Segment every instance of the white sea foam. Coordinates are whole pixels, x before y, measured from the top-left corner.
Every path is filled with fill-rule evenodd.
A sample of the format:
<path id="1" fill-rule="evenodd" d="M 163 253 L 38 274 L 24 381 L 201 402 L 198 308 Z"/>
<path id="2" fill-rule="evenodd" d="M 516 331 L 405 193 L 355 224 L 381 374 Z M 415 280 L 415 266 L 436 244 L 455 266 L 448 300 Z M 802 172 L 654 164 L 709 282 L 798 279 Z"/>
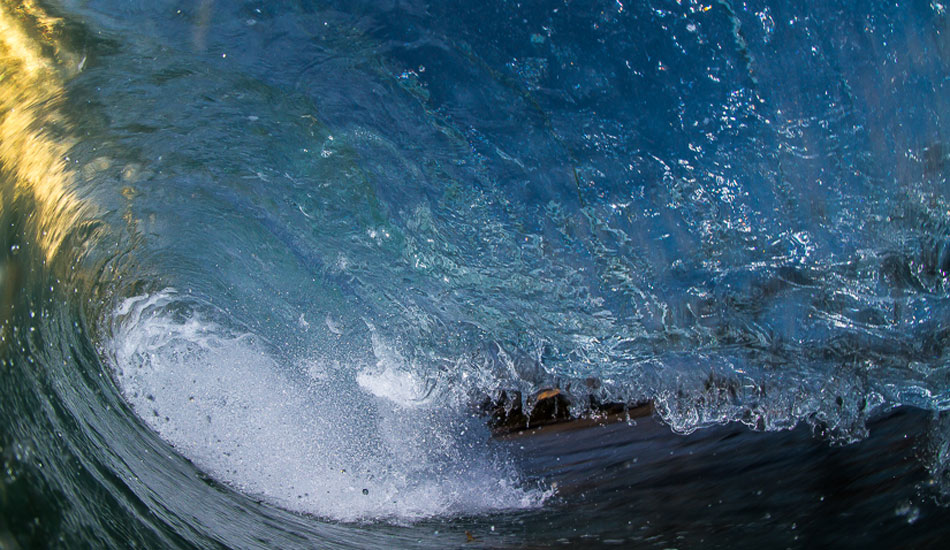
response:
<path id="1" fill-rule="evenodd" d="M 410 370 L 406 370 L 406 362 L 397 351 L 385 345 L 374 331 L 372 338 L 372 344 L 377 363 L 375 367 L 362 370 L 357 376 L 356 381 L 362 389 L 377 397 L 400 407 L 415 407 L 432 404 L 431 393 L 432 387 L 420 376 Z"/>
<path id="2" fill-rule="evenodd" d="M 331 368 L 317 359 L 308 362 L 309 377 L 294 377 L 254 335 L 227 329 L 188 304 L 172 290 L 126 299 L 116 311 L 110 348 L 117 379 L 125 398 L 150 427 L 206 472 L 236 488 L 293 510 L 345 521 L 380 519 L 403 521 L 427 517 L 539 506 L 545 497 L 542 491 L 520 487 L 516 471 L 490 446 L 484 424 L 432 399 L 429 386 L 391 354 L 377 357 L 377 364 L 347 368 L 338 362 Z M 384 347 L 376 346 L 377 354 L 384 353 Z"/>

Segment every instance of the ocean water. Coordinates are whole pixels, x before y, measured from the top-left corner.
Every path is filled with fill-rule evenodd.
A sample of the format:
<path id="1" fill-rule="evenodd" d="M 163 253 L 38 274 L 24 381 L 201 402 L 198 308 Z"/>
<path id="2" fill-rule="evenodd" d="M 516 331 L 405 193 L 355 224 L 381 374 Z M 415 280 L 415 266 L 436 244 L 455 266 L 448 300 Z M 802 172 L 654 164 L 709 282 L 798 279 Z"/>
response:
<path id="1" fill-rule="evenodd" d="M 950 16 L 943 2 L 590 1 L 474 2 L 2 1 L 0 14 L 0 548 L 458 548 L 942 547 L 950 537 Z M 493 437 L 484 402 L 511 407 L 553 387 L 568 399 L 573 417 L 590 418 L 592 403 L 653 403 L 653 416 Z"/>

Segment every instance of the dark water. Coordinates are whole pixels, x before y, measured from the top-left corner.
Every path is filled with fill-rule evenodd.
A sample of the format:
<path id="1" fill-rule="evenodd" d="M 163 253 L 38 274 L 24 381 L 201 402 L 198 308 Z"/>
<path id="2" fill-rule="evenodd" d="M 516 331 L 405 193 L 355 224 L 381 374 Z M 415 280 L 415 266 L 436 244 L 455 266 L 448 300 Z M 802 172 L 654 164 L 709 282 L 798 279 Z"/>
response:
<path id="1" fill-rule="evenodd" d="M 0 2 L 0 321 L 0 455 L 0 548 L 59 547 L 427 547 L 943 547 L 948 539 L 950 364 L 950 17 L 943 2 L 871 3 L 821 2 L 202 2 Z M 591 401 L 655 403 L 654 418 L 493 439 L 479 405 L 487 398 L 533 393 L 558 387 L 580 417 Z"/>

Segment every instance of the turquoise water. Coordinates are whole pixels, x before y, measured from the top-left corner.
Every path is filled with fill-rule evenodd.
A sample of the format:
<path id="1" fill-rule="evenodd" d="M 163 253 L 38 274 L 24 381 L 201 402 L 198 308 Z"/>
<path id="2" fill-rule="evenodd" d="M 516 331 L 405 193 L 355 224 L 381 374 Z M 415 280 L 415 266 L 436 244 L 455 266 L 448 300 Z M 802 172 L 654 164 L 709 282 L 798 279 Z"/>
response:
<path id="1" fill-rule="evenodd" d="M 0 547 L 521 547 L 627 545 L 656 547 L 903 544 L 936 547 L 945 534 L 949 384 L 950 199 L 947 187 L 950 25 L 944 4 L 712 2 L 265 3 L 199 1 L 2 3 L 0 161 L 2 168 L 1 441 L 4 466 Z M 581 417 L 591 402 L 653 402 L 656 416 L 599 428 L 493 439 L 481 403 L 558 387 Z"/>

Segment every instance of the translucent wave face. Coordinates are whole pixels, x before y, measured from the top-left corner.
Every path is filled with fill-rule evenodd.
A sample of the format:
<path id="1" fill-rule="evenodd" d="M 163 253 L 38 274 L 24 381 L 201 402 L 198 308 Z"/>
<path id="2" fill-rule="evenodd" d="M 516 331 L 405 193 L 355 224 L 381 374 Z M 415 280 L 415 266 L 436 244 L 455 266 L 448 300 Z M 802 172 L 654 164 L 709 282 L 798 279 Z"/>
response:
<path id="1" fill-rule="evenodd" d="M 379 364 L 350 366 L 308 360 L 304 376 L 282 366 L 255 335 L 229 330 L 187 305 L 172 290 L 126 299 L 116 311 L 109 354 L 114 360 L 115 374 L 122 392 L 137 414 L 154 430 L 203 470 L 238 489 L 292 510 L 349 522 L 381 518 L 397 521 L 539 506 L 546 497 L 541 490 L 525 489 L 499 450 L 490 448 L 484 424 L 433 398 L 425 383 L 398 364 L 399 357 L 389 354 L 382 345 L 374 346 Z"/>

